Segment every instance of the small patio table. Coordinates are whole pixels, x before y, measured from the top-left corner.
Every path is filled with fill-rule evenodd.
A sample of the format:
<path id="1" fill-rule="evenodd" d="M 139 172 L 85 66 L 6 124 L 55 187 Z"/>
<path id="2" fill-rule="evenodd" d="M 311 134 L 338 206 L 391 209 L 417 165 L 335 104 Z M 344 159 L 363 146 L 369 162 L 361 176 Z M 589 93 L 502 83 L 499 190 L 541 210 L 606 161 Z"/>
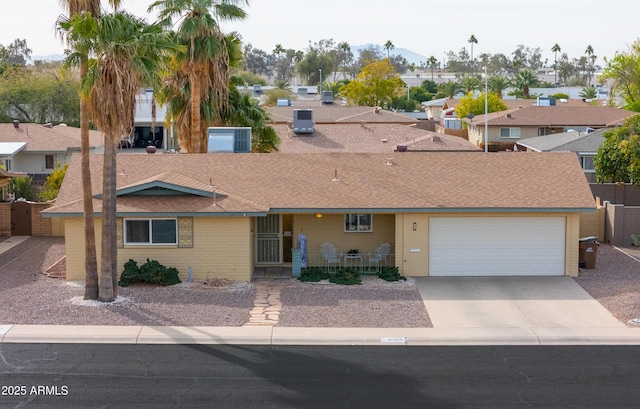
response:
<path id="1" fill-rule="evenodd" d="M 344 264 L 345 268 L 348 267 L 353 267 L 357 269 L 359 270 L 357 271 L 362 271 L 363 267 L 363 259 L 362 255 L 358 254 L 345 254 L 343 255 L 344 259 Z"/>

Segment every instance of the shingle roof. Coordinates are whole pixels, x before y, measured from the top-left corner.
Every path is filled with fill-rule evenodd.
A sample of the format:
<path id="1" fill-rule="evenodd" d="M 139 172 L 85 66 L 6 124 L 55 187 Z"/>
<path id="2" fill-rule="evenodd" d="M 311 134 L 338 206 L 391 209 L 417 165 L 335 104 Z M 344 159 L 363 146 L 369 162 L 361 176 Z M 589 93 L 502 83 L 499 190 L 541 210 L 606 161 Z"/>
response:
<path id="1" fill-rule="evenodd" d="M 478 147 L 464 139 L 448 135 L 431 132 L 400 124 L 370 123 L 359 124 L 319 124 L 315 126 L 315 133 L 307 135 L 294 135 L 285 124 L 276 124 L 272 126 L 281 139 L 279 153 L 324 153 L 335 152 L 368 153 L 382 153 L 394 151 L 398 145 L 407 145 L 409 150 L 450 151 L 478 151 Z"/>
<path id="2" fill-rule="evenodd" d="M 64 152 L 69 148 L 80 148 L 80 129 L 78 128 L 64 126 L 46 127 L 40 124 L 26 123 L 21 123 L 17 129 L 12 123 L 0 123 L 0 142 L 26 142 L 27 144 L 24 150 L 27 152 Z M 90 146 L 94 147 L 102 145 L 102 140 L 101 133 L 97 131 L 90 131 Z"/>
<path id="3" fill-rule="evenodd" d="M 489 126 L 507 126 L 511 127 L 518 126 L 586 126 L 598 128 L 613 126 L 623 121 L 636 113 L 618 108 L 607 106 L 530 106 L 521 108 L 498 112 L 489 114 L 487 120 Z M 471 120 L 464 118 L 461 120 L 478 126 L 484 123 L 484 115 L 477 115 Z"/>
<path id="4" fill-rule="evenodd" d="M 210 178 L 216 189 L 226 195 L 216 200 L 200 196 L 122 196 L 118 198 L 117 210 L 121 215 L 139 212 L 170 213 L 174 214 L 263 213 L 268 211 L 295 212 L 331 212 L 360 211 L 381 212 L 412 211 L 554 211 L 590 209 L 594 207 L 593 197 L 574 153 L 514 153 L 486 154 L 455 152 L 418 152 L 381 154 L 232 154 L 118 155 L 117 188 L 131 185 L 167 170 L 174 170 L 189 178 L 208 185 Z M 73 156 L 55 206 L 46 213 L 82 215 L 79 154 Z M 92 155 L 92 185 L 95 194 L 101 191 L 102 155 Z M 100 200 L 96 198 L 94 204 L 95 212 L 100 212 Z"/>
<path id="5" fill-rule="evenodd" d="M 363 120 L 368 123 L 395 123 L 410 124 L 417 123 L 418 120 L 402 114 L 386 110 L 380 110 L 376 113 L 375 109 L 371 107 L 353 106 L 342 106 L 334 104 L 313 107 L 313 120 L 316 124 L 327 123 L 359 123 Z M 265 108 L 274 123 L 285 123 L 293 120 L 293 110 L 301 108 L 303 106 L 289 106 L 287 107 L 279 106 Z"/>
<path id="6" fill-rule="evenodd" d="M 603 128 L 590 133 L 572 131 L 556 134 L 542 136 L 529 138 L 518 142 L 519 145 L 541 152 L 556 151 L 560 152 L 564 151 L 588 153 L 596 153 L 604 140 L 603 134 L 609 128 Z"/>

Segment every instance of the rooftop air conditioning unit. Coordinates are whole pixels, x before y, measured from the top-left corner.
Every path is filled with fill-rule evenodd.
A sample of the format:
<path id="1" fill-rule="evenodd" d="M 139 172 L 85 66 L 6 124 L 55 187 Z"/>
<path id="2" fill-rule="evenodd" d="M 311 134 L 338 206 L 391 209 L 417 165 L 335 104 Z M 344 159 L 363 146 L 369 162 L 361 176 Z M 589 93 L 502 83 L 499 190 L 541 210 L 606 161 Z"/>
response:
<path id="1" fill-rule="evenodd" d="M 322 91 L 322 104 L 333 104 L 334 100 L 333 91 Z"/>
<path id="2" fill-rule="evenodd" d="M 293 132 L 296 134 L 312 134 L 314 131 L 313 110 L 309 109 L 293 109 Z"/>
<path id="3" fill-rule="evenodd" d="M 208 130 L 208 140 L 207 153 L 247 153 L 251 152 L 251 127 L 210 127 Z"/>

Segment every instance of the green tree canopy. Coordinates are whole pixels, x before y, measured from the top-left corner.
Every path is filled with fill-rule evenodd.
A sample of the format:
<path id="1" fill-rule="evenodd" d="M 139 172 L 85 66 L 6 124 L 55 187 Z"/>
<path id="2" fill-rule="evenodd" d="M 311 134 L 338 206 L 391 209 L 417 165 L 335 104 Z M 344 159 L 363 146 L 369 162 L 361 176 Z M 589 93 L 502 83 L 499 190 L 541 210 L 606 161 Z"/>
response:
<path id="1" fill-rule="evenodd" d="M 476 115 L 485 114 L 485 94 L 483 93 L 476 98 L 470 93 L 461 98 L 455 108 L 456 113 L 458 118 L 464 118 L 471 114 Z M 487 104 L 488 112 L 497 112 L 509 109 L 496 94 L 489 92 L 487 100 Z"/>
<path id="2" fill-rule="evenodd" d="M 609 61 L 605 60 L 607 64 L 600 77 L 601 80 L 613 79 L 611 98 L 615 95 L 620 96 L 624 101 L 626 109 L 636 112 L 640 112 L 640 39 L 635 41 L 628 52 L 618 53 Z"/>
<path id="3" fill-rule="evenodd" d="M 373 106 L 388 106 L 394 97 L 399 95 L 405 85 L 387 59 L 382 61 L 376 61 L 364 67 L 362 71 L 358 76 L 356 80 L 351 81 L 340 90 L 340 94 L 345 97 L 350 105 Z"/>
<path id="4" fill-rule="evenodd" d="M 626 183 L 630 182 L 640 186 L 640 115 L 634 115 L 626 120 L 621 126 L 605 131 L 604 136 L 605 139 L 594 159 L 597 181 L 600 183 L 607 182 Z"/>

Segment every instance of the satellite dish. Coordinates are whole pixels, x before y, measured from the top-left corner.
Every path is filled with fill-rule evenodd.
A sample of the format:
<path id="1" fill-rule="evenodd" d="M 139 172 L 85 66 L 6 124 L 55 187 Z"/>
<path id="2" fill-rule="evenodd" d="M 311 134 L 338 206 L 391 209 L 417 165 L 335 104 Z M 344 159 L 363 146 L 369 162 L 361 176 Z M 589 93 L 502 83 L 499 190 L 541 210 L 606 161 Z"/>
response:
<path id="1" fill-rule="evenodd" d="M 475 116 L 475 114 L 471 113 L 467 115 L 466 118 L 470 119 L 471 121 Z"/>

